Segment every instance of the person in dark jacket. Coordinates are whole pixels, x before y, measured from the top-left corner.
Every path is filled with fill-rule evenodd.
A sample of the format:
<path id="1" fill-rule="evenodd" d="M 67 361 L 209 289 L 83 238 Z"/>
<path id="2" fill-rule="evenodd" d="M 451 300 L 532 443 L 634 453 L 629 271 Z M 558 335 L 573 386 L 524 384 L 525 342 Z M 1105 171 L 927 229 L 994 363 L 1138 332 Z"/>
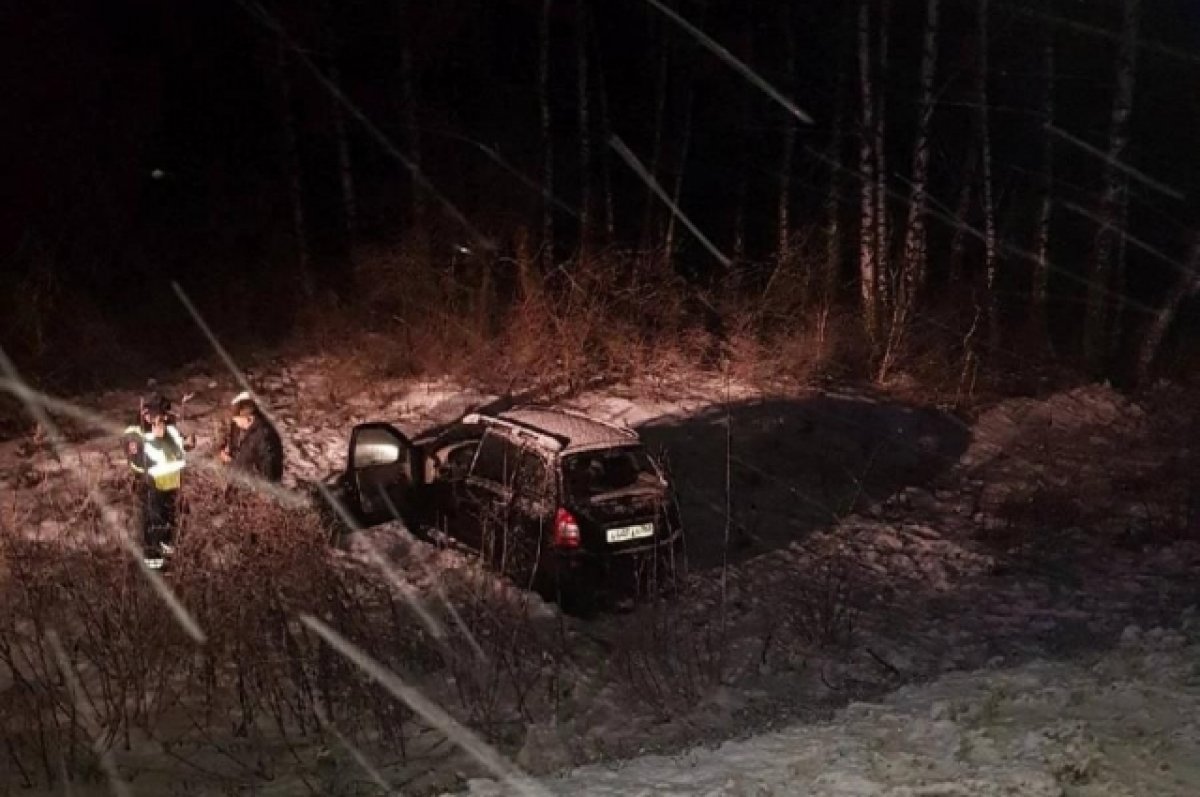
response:
<path id="1" fill-rule="evenodd" d="M 281 440 L 277 432 L 263 415 L 250 394 L 243 392 L 234 398 L 231 426 L 220 453 L 221 460 L 247 473 L 274 483 L 281 482 L 283 470 L 283 452 Z"/>

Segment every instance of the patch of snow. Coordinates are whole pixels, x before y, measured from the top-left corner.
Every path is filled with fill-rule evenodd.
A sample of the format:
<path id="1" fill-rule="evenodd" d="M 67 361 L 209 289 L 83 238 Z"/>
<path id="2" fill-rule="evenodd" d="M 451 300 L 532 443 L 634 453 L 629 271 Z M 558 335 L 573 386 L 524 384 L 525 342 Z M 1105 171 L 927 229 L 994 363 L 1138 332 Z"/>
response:
<path id="1" fill-rule="evenodd" d="M 901 688 L 880 703 L 849 705 L 828 722 L 793 727 L 709 748 L 695 748 L 674 756 L 650 755 L 616 763 L 581 767 L 541 781 L 551 792 L 596 795 L 812 795 L 816 797 L 935 797 L 969 797 L 1097 795 L 1192 795 L 1200 792 L 1200 681 L 1196 674 L 1200 643 L 1159 628 L 1145 635 L 1146 648 L 1133 643 L 1131 633 L 1122 649 L 1108 653 L 1090 670 L 1079 665 L 1036 661 L 1018 668 L 948 675 L 926 685 Z M 464 792 L 481 797 L 499 797 L 513 793 L 491 779 L 475 779 Z M 1139 658 L 1154 663 L 1152 671 Z"/>

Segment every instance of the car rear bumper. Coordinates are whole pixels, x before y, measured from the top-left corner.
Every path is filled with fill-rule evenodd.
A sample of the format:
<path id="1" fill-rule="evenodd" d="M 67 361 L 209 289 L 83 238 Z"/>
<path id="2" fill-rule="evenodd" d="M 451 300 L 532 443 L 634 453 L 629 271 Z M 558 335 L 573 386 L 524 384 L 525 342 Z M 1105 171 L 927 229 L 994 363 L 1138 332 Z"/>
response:
<path id="1" fill-rule="evenodd" d="M 560 578 L 571 582 L 577 588 L 593 592 L 599 597 L 641 597 L 672 589 L 684 571 L 683 532 L 677 530 L 671 537 L 614 551 L 598 552 L 583 550 L 558 553 L 558 569 Z"/>

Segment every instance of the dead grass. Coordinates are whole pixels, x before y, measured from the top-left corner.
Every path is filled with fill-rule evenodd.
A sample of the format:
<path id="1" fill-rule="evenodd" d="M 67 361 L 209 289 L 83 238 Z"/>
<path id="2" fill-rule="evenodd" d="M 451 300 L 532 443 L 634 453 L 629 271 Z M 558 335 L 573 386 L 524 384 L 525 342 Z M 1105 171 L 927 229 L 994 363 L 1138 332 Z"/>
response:
<path id="1" fill-rule="evenodd" d="M 767 380 L 783 378 L 803 381 L 862 369 L 853 315 L 828 304 L 812 304 L 799 277 L 777 279 L 764 304 L 760 293 L 732 283 L 702 290 L 666 268 L 654 252 L 603 251 L 543 271 L 538 258 L 519 250 L 512 258 L 434 261 L 399 247 L 364 251 L 356 259 L 355 283 L 363 288 L 355 307 L 318 306 L 302 314 L 300 348 L 336 354 L 341 363 L 329 377 L 331 398 L 341 391 L 353 393 L 380 376 L 447 375 L 492 387 L 554 383 L 570 386 L 589 382 L 735 363 L 739 376 Z"/>

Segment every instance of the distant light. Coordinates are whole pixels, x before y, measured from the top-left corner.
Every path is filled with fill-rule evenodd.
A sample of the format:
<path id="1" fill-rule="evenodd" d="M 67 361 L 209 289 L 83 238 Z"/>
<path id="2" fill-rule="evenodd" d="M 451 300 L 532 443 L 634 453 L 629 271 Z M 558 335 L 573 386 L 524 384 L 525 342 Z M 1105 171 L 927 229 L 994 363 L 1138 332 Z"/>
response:
<path id="1" fill-rule="evenodd" d="M 151 175 L 152 179 L 159 180 L 163 179 L 165 175 L 164 171 L 157 168 L 151 171 Z"/>
<path id="2" fill-rule="evenodd" d="M 468 255 L 472 253 L 469 247 L 462 245 L 456 245 L 455 248 L 459 254 Z"/>

